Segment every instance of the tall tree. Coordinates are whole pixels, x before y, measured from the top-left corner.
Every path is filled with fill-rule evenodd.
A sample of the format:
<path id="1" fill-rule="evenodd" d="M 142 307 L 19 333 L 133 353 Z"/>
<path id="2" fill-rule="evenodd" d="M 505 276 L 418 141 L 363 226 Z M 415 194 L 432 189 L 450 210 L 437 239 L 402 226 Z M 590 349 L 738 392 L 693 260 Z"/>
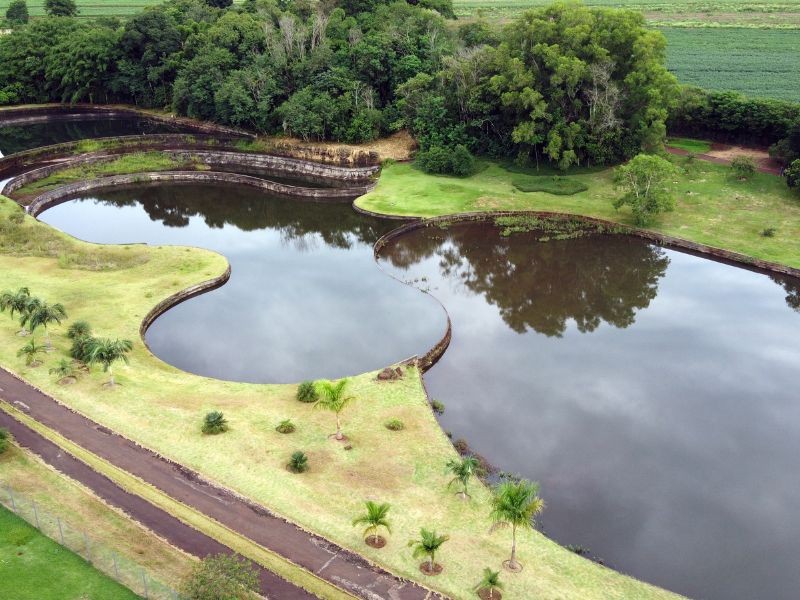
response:
<path id="1" fill-rule="evenodd" d="M 616 209 L 629 204 L 636 225 L 643 226 L 650 224 L 659 213 L 666 211 L 671 211 L 674 207 L 674 200 L 670 192 L 670 179 L 674 172 L 674 167 L 669 161 L 655 155 L 639 154 L 626 164 L 617 168 L 614 174 L 615 185 L 624 191 L 624 195 L 614 201 L 613 204 Z"/>
<path id="2" fill-rule="evenodd" d="M 45 0 L 44 7 L 47 14 L 51 16 L 68 17 L 73 17 L 78 15 L 78 8 L 75 0 Z"/>
<path id="3" fill-rule="evenodd" d="M 462 488 L 459 494 L 463 499 L 468 499 L 469 495 L 467 489 L 470 478 L 475 475 L 480 465 L 479 460 L 473 456 L 466 456 L 459 459 L 451 459 L 447 464 L 447 470 L 454 475 L 454 476 L 448 484 L 448 488 L 459 482 Z"/>
<path id="4" fill-rule="evenodd" d="M 22 25 L 28 23 L 29 19 L 29 14 L 27 5 L 25 0 L 12 0 L 9 4 L 5 14 L 7 21 L 13 26 Z"/>
<path id="5" fill-rule="evenodd" d="M 534 518 L 545 509 L 545 502 L 538 496 L 539 488 L 537 483 L 524 480 L 516 482 L 503 482 L 493 491 L 491 516 L 495 527 L 511 526 L 512 530 L 512 546 L 510 559 L 503 564 L 511 571 L 518 571 L 522 568 L 516 557 L 517 544 L 516 535 L 518 528 L 532 529 Z"/>
<path id="6" fill-rule="evenodd" d="M 45 329 L 46 345 L 49 349 L 51 345 L 48 326 L 54 323 L 61 324 L 62 320 L 67 319 L 67 314 L 63 305 L 59 303 L 49 304 L 46 302 L 29 304 L 29 308 L 26 312 L 22 320 L 22 326 L 27 325 L 32 334 L 39 325 Z"/>

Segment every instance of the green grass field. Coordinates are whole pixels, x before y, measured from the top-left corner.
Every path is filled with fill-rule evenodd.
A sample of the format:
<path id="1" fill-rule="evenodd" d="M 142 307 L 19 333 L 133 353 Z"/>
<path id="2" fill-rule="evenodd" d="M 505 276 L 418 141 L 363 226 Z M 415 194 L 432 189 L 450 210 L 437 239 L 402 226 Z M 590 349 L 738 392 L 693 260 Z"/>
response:
<path id="1" fill-rule="evenodd" d="M 676 172 L 672 188 L 676 203 L 675 211 L 660 216 L 651 229 L 670 235 L 800 268 L 800 246 L 796 243 L 800 232 L 800 196 L 790 191 L 781 177 L 759 173 L 746 183 L 731 178 L 730 167 L 695 160 L 691 176 Z M 461 212 L 497 210 L 543 210 L 573 213 L 612 220 L 628 225 L 633 224 L 629 211 L 613 209 L 612 202 L 620 194 L 613 186 L 610 170 L 569 173 L 570 178 L 585 184 L 589 190 L 566 196 L 540 192 L 523 193 L 513 186 L 517 169 L 506 169 L 500 164 L 486 161 L 483 169 L 471 177 L 459 178 L 428 175 L 418 170 L 411 164 L 394 164 L 384 168 L 376 189 L 356 201 L 357 205 L 372 211 L 398 215 L 435 216 Z M 763 237 L 760 232 L 775 227 L 775 237 Z M 679 167 L 685 160 L 676 156 L 673 160 Z"/>
<path id="2" fill-rule="evenodd" d="M 71 600 L 75 599 L 134 600 L 140 597 L 96 570 L 80 557 L 46 537 L 26 522 L 4 508 L 0 506 L 0 597 L 15 600 Z"/>

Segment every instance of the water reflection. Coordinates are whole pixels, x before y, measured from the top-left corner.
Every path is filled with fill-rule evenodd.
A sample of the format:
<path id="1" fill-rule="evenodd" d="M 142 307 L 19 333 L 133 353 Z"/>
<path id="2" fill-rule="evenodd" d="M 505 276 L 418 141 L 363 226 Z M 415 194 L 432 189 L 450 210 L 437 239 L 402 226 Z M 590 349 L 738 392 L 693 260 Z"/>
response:
<path id="1" fill-rule="evenodd" d="M 191 132 L 192 130 L 170 123 L 141 118 L 123 117 L 112 117 L 105 115 L 82 115 L 76 118 L 61 119 L 5 126 L 0 125 L 0 154 L 7 155 L 29 149 L 65 142 L 86 139 L 115 136 L 169 133 Z"/>
<path id="2" fill-rule="evenodd" d="M 500 467 L 540 481 L 548 507 L 543 519 L 547 533 L 563 543 L 586 546 L 617 569 L 693 597 L 717 599 L 795 599 L 800 583 L 797 555 L 800 548 L 800 479 L 795 475 L 800 448 L 800 403 L 796 394 L 797 368 L 800 363 L 800 315 L 795 311 L 799 281 L 767 276 L 618 236 L 538 243 L 534 235 L 518 234 L 506 239 L 492 226 L 464 223 L 447 229 L 421 229 L 395 241 L 382 252 L 385 265 L 399 276 L 429 290 L 446 305 L 453 322 L 453 340 L 443 359 L 425 376 L 429 391 L 447 406 L 441 424 Z"/>
<path id="3" fill-rule="evenodd" d="M 156 355 L 184 370 L 224 379 L 257 382 L 292 382 L 306 378 L 337 377 L 376 369 L 430 349 L 444 333 L 446 318 L 434 299 L 387 277 L 375 267 L 371 245 L 395 223 L 357 215 L 347 203 L 314 203 L 275 198 L 248 187 L 172 184 L 98 193 L 95 197 L 75 200 L 46 210 L 41 219 L 78 237 L 100 243 L 137 242 L 199 246 L 219 251 L 232 263 L 232 278 L 225 286 L 174 307 L 156 321 L 147 333 L 147 342 Z"/>

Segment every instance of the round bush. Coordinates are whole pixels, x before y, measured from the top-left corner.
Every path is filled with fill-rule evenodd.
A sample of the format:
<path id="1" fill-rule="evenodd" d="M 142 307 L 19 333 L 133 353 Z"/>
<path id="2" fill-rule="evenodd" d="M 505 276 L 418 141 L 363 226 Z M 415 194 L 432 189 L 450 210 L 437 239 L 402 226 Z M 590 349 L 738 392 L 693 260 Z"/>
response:
<path id="1" fill-rule="evenodd" d="M 218 411 L 211 411 L 205 415 L 202 427 L 202 432 L 205 434 L 213 435 L 225 432 L 228 428 L 227 420 L 225 418 L 222 412 Z"/>
<path id="2" fill-rule="evenodd" d="M 301 402 L 310 403 L 316 402 L 319 398 L 319 397 L 314 381 L 304 381 L 297 387 L 296 399 Z"/>
<path id="3" fill-rule="evenodd" d="M 295 473 L 300 473 L 305 472 L 308 468 L 308 458 L 303 451 L 296 451 L 292 454 L 287 466 L 289 470 Z"/>
<path id="4" fill-rule="evenodd" d="M 288 434 L 294 432 L 296 428 L 290 419 L 287 419 L 280 422 L 275 428 L 277 432 L 284 434 Z"/>
<path id="5" fill-rule="evenodd" d="M 397 418 L 392 418 L 385 423 L 386 428 L 392 431 L 399 431 L 404 429 L 404 425 L 403 421 Z"/>

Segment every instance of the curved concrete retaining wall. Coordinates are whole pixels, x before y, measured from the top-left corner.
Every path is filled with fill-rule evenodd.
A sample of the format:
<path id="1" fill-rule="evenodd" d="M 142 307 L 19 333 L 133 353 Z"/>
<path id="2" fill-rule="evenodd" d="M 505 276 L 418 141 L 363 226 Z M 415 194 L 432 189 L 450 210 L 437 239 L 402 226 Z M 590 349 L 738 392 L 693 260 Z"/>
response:
<path id="1" fill-rule="evenodd" d="M 618 234 L 630 235 L 649 240 L 665 247 L 679 249 L 698 256 L 709 257 L 728 264 L 757 271 L 777 273 L 800 278 L 800 269 L 777 263 L 763 260 L 739 253 L 706 245 L 648 230 L 630 227 L 611 221 L 568 213 L 541 211 L 488 211 L 490 212 L 464 213 L 431 218 L 410 218 L 414 220 L 387 233 L 375 243 L 375 252 L 376 258 L 387 243 L 403 234 L 420 228 L 465 222 L 489 220 L 498 217 L 511 217 L 526 216 L 577 221 L 602 227 L 608 231 Z M 360 213 L 373 216 L 384 216 L 359 207 L 353 207 Z M 395 216 L 398 219 L 409 219 Z"/>
<path id="2" fill-rule="evenodd" d="M 144 318 L 140 326 L 140 335 L 146 346 L 145 335 L 147 330 L 158 317 L 175 306 L 183 302 L 206 292 L 220 287 L 226 283 L 230 278 L 232 272 L 230 263 L 225 271 L 219 276 L 192 286 L 174 294 L 163 300 L 151 309 Z"/>
<path id="3" fill-rule="evenodd" d="M 159 182 L 197 183 L 202 182 L 246 185 L 284 196 L 322 201 L 330 200 L 337 201 L 344 199 L 352 199 L 369 191 L 372 185 L 343 188 L 312 188 L 292 186 L 250 176 L 224 172 L 208 171 L 166 171 L 118 175 L 64 185 L 44 193 L 34 199 L 26 209 L 29 214 L 36 216 L 49 207 L 66 201 L 80 194 L 95 190 Z"/>
<path id="4" fill-rule="evenodd" d="M 188 134 L 149 134 L 145 135 L 121 136 L 80 140 L 31 149 L 0 158 L 0 176 L 13 175 L 23 171 L 30 166 L 64 159 L 101 153 L 106 154 L 122 154 L 128 152 L 154 150 L 175 147 L 186 149 L 204 149 L 232 147 L 236 140 L 241 138 Z M 80 153 L 79 146 L 88 141 L 101 146 L 97 152 Z"/>

